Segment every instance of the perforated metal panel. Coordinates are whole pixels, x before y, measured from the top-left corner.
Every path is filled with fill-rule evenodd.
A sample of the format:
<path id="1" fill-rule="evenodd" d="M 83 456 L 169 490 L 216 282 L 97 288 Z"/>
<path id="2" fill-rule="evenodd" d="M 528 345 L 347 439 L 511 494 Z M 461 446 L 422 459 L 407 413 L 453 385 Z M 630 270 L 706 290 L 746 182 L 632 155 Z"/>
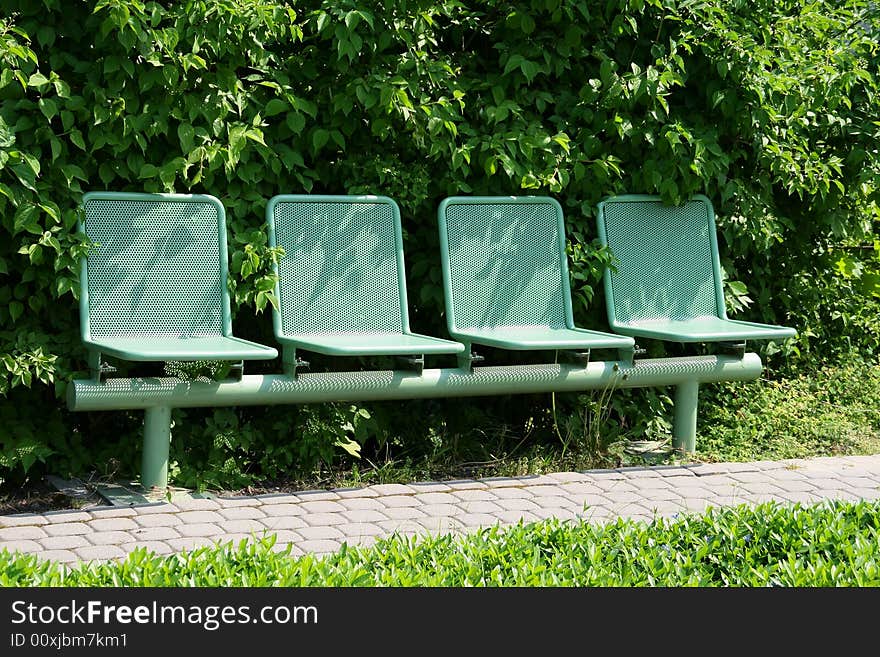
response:
<path id="1" fill-rule="evenodd" d="M 337 201 L 319 200 L 280 201 L 274 205 L 271 220 L 274 224 L 275 242 L 287 253 L 278 264 L 282 335 L 304 335 L 335 332 L 344 333 L 401 332 L 405 326 L 400 291 L 402 282 L 398 272 L 398 258 L 402 258 L 399 219 L 391 202 L 341 199 Z"/>
<path id="2" fill-rule="evenodd" d="M 714 227 L 708 203 L 703 200 L 694 200 L 675 207 L 665 206 L 658 200 L 610 200 L 603 202 L 602 219 L 607 243 L 617 260 L 616 271 L 610 271 L 610 286 L 613 297 L 613 313 L 618 323 L 661 319 L 682 320 L 704 316 L 721 316 L 717 302 L 717 284 L 712 245 Z"/>
<path id="3" fill-rule="evenodd" d="M 446 205 L 445 213 L 449 291 L 446 298 L 453 310 L 456 327 L 461 329 L 506 326 L 548 326 L 554 328 L 566 328 L 565 294 L 569 293 L 563 285 L 564 240 L 558 206 L 549 200 L 545 202 L 503 203 L 482 202 L 474 203 L 459 202 Z"/>
<path id="4" fill-rule="evenodd" d="M 84 201 L 84 229 L 87 237 L 98 246 L 89 253 L 86 265 L 88 288 L 88 311 L 89 330 L 92 337 L 161 336 L 198 336 L 221 335 L 223 324 L 222 274 L 219 231 L 225 229 L 217 207 L 211 203 L 170 199 L 167 195 L 160 200 L 133 200 L 129 194 L 118 199 L 88 198 Z"/>

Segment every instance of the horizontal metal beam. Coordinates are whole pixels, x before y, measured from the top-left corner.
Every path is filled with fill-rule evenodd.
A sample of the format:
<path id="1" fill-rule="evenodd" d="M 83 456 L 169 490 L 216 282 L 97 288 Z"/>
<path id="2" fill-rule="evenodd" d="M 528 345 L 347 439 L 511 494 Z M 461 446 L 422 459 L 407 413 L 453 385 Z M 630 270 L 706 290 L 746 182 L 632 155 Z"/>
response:
<path id="1" fill-rule="evenodd" d="M 426 369 L 419 373 L 406 370 L 337 372 L 300 374 L 295 378 L 283 375 L 245 375 L 241 379 L 216 382 L 185 381 L 175 378 L 111 378 L 100 382 L 90 379 L 74 380 L 68 385 L 67 396 L 68 407 L 75 411 L 89 411 L 135 409 L 319 403 L 337 401 L 355 401 L 581 391 L 590 389 L 647 387 L 755 379 L 761 375 L 762 364 L 758 354 L 746 353 L 743 357 L 722 355 L 637 360 L 634 364 L 618 361 L 597 361 L 587 365 L 557 364 L 475 367 L 472 371 L 458 368 Z"/>

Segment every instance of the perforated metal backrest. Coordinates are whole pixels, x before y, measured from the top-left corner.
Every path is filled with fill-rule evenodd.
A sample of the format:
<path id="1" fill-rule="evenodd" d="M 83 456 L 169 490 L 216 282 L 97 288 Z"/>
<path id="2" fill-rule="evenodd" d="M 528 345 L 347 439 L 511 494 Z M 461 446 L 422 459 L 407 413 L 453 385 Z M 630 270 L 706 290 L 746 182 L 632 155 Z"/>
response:
<path id="1" fill-rule="evenodd" d="M 709 198 L 697 196 L 679 206 L 665 206 L 657 196 L 627 195 L 608 199 L 600 203 L 599 222 L 600 238 L 611 250 L 616 259 L 616 270 L 607 270 L 605 278 L 609 317 L 611 324 L 660 319 L 683 320 L 704 316 L 725 317 L 713 211 Z"/>
<path id="2" fill-rule="evenodd" d="M 266 211 L 271 245 L 284 247 L 285 255 L 278 264 L 280 313 L 275 313 L 275 328 L 278 336 L 304 335 L 320 333 L 363 333 L 408 331 L 402 243 L 399 210 L 393 199 L 376 196 L 341 196 L 281 195 L 272 198 Z"/>
<path id="3" fill-rule="evenodd" d="M 544 197 L 450 197 L 441 202 L 439 214 L 448 324 L 450 330 L 507 326 L 545 326 L 560 328 L 573 326 L 562 210 L 555 200 Z"/>
<path id="4" fill-rule="evenodd" d="M 81 229 L 96 246 L 89 252 L 82 269 L 81 317 L 83 337 L 189 335 L 229 335 L 229 304 L 226 282 L 227 278 L 225 216 L 222 204 L 214 197 L 202 195 L 147 194 L 106 192 L 92 192 L 84 196 Z"/>

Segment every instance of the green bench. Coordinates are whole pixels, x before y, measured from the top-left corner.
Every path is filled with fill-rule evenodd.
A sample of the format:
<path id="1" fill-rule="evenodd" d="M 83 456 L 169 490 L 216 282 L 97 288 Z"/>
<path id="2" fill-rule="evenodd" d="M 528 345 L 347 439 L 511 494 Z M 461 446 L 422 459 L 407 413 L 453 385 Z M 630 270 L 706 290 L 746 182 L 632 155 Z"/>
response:
<path id="1" fill-rule="evenodd" d="M 464 351 L 464 346 L 456 342 L 418 334 L 410 331 L 405 276 L 402 233 L 398 206 L 391 198 L 376 196 L 338 196 L 280 195 L 269 200 L 266 216 L 270 245 L 283 247 L 286 255 L 275 268 L 279 281 L 275 289 L 280 308 L 273 313 L 275 337 L 282 346 L 285 370 L 293 374 L 307 363 L 297 359 L 296 348 L 333 356 L 399 356 L 416 369 L 423 367 L 425 354 L 457 354 Z"/>
<path id="2" fill-rule="evenodd" d="M 632 352 L 633 338 L 579 328 L 574 325 L 566 250 L 566 240 L 562 208 L 555 200 L 545 197 L 451 197 L 442 201 L 438 211 L 447 322 L 449 334 L 469 347 L 474 344 L 513 350 L 549 350 L 574 352 L 586 360 L 591 349 L 615 349 Z"/>
<path id="3" fill-rule="evenodd" d="M 746 340 L 766 339 L 781 340 L 797 334 L 793 328 L 727 319 L 713 208 L 708 197 L 699 195 L 679 206 L 665 206 L 658 197 L 643 195 L 623 195 L 604 200 L 598 207 L 598 229 L 601 242 L 610 249 L 616 260 L 616 266 L 605 271 L 604 282 L 609 325 L 618 334 L 686 343 L 701 342 L 728 342 L 744 344 Z"/>
<path id="4" fill-rule="evenodd" d="M 233 336 L 227 280 L 228 268 L 224 206 L 214 196 L 191 195 L 94 192 L 83 195 L 80 231 L 97 246 L 82 263 L 80 279 L 80 312 L 82 340 L 88 352 L 91 372 L 96 379 L 114 370 L 103 362 L 104 354 L 127 361 L 226 361 L 265 360 L 277 358 L 278 350 Z"/>
<path id="5" fill-rule="evenodd" d="M 449 340 L 414 333 L 409 324 L 399 209 L 392 199 L 378 196 L 278 195 L 269 201 L 265 218 L 271 245 L 285 248 L 277 268 L 279 308 L 273 312 L 275 336 L 282 349 L 281 374 L 244 374 L 243 361 L 277 358 L 277 349 L 233 337 L 229 309 L 225 216 L 221 202 L 209 195 L 93 193 L 84 195 L 81 230 L 96 245 L 83 261 L 81 309 L 83 342 L 89 354 L 91 378 L 73 380 L 68 387 L 68 406 L 72 411 L 145 410 L 141 484 L 146 488 L 166 489 L 172 408 L 452 397 L 661 386 L 675 386 L 674 441 L 678 447 L 694 451 L 698 387 L 701 383 L 756 379 L 763 370 L 759 356 L 744 352 L 662 358 L 633 358 L 634 337 L 697 340 L 731 339 L 731 326 L 749 329 L 736 338 L 771 337 L 748 324 L 725 319 L 719 288 L 705 311 L 706 287 L 719 284 L 716 246 L 690 257 L 703 259 L 682 275 L 671 270 L 677 258 L 660 253 L 644 272 L 628 264 L 627 239 L 663 239 L 626 226 L 623 217 L 641 216 L 639 225 L 673 230 L 677 220 L 664 224 L 657 219 L 677 214 L 644 197 L 638 211 L 617 212 L 617 199 L 602 204 L 603 240 L 623 255 L 609 282 L 609 310 L 622 302 L 625 314 L 614 312 L 613 333 L 578 328 L 573 324 L 562 209 L 547 197 L 452 197 L 441 202 L 438 215 Z M 109 376 L 102 356 L 131 361 L 232 361 L 238 365 L 237 375 L 220 380 L 185 380 L 172 376 Z M 297 352 L 308 351 L 344 359 L 354 356 L 396 356 L 406 360 L 404 367 L 383 370 L 306 372 Z M 474 344 L 498 349 L 572 352 L 577 362 L 475 365 Z M 457 367 L 424 368 L 425 354 L 457 356 Z M 714 225 L 704 209 L 705 223 L 687 224 L 697 232 L 714 245 Z M 643 332 L 661 311 L 667 313 L 665 334 Z M 617 358 L 591 360 L 593 349 L 611 350 Z M 702 332 L 707 316 L 728 332 Z M 682 286 L 676 280 L 690 281 L 693 271 L 704 277 Z M 697 308 L 690 316 L 669 309 Z M 779 329 L 772 337 L 791 335 L 791 329 Z"/>

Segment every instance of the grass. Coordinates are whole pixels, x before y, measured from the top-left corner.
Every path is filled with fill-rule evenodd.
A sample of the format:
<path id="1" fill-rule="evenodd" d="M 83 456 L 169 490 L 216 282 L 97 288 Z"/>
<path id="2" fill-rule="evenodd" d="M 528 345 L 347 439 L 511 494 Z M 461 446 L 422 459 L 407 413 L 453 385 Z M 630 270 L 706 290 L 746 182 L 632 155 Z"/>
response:
<path id="1" fill-rule="evenodd" d="M 466 586 L 729 587 L 880 586 L 880 502 L 830 502 L 813 506 L 763 504 L 710 510 L 705 513 L 644 522 L 620 520 L 608 524 L 566 523 L 554 519 L 505 529 L 489 528 L 465 536 L 395 537 L 369 548 L 346 548 L 325 557 L 305 556 L 295 558 L 285 551 L 275 551 L 272 540 L 207 548 L 161 558 L 139 549 L 123 561 L 68 567 L 29 556 L 0 552 L 0 586 L 15 587 L 49 586 L 200 586 L 315 586 L 462 587 Z"/>

